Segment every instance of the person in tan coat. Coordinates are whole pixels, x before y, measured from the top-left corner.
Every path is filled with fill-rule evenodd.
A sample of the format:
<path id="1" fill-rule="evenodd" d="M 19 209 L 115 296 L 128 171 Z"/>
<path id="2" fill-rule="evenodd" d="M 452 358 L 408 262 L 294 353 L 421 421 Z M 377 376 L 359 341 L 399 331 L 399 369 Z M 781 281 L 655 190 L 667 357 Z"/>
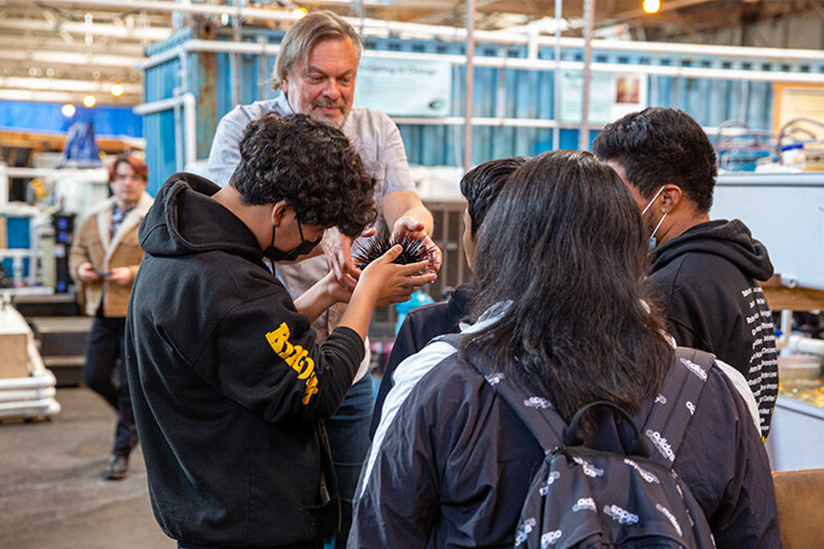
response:
<path id="1" fill-rule="evenodd" d="M 84 222 L 74 240 L 70 255 L 70 271 L 78 286 L 78 297 L 83 313 L 94 318 L 89 338 L 83 376 L 85 383 L 104 398 L 119 413 L 114 447 L 103 477 L 112 480 L 126 478 L 128 471 L 128 458 L 138 439 L 124 365 L 124 339 L 125 319 L 133 282 L 143 255 L 138 242 L 138 227 L 153 202 L 147 191 L 147 166 L 142 160 L 130 155 L 118 157 L 110 167 L 109 180 L 113 196 L 96 207 Z M 111 380 L 119 357 L 121 366 L 119 387 Z"/>

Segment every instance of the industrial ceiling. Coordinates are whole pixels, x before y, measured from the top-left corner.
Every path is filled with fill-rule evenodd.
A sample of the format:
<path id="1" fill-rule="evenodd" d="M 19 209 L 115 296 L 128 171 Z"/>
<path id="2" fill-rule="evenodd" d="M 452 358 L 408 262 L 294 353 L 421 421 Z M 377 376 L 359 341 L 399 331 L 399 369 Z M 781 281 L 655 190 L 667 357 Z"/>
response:
<path id="1" fill-rule="evenodd" d="M 134 67 L 144 58 L 144 48 L 171 35 L 175 27 L 192 23 L 193 18 L 209 17 L 218 25 L 231 24 L 229 15 L 221 17 L 219 10 L 236 7 L 235 1 L 159 0 L 0 0 L 0 100 L 29 100 L 59 102 L 78 102 L 85 94 L 95 94 L 99 103 L 134 105 L 142 100 L 142 74 Z M 641 0 L 595 0 L 595 37 L 643 40 L 704 42 L 707 31 L 722 28 L 733 28 L 805 14 L 824 19 L 824 3 L 816 0 L 663 0 L 659 13 L 648 15 L 641 8 Z M 277 0 L 267 1 L 237 0 L 243 7 L 288 12 L 298 6 L 307 10 L 329 9 L 346 16 L 446 26 L 465 26 L 466 1 L 442 0 Z M 556 0 L 476 0 L 476 28 L 485 30 L 514 29 L 551 32 Z M 583 0 L 563 0 L 564 36 L 581 36 Z M 208 6 L 217 10 L 211 15 L 183 15 L 172 12 L 175 6 Z M 121 83 L 125 91 L 119 98 L 108 92 L 113 83 Z M 782 44 L 756 44 L 778 47 Z"/>

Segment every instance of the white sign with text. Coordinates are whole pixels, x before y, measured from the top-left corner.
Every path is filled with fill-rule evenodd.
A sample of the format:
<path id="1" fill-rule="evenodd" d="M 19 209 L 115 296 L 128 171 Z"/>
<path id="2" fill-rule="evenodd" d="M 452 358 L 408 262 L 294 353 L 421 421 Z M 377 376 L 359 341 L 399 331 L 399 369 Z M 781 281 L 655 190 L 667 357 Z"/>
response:
<path id="1" fill-rule="evenodd" d="M 365 55 L 360 62 L 356 86 L 355 105 L 373 108 L 392 116 L 448 116 L 451 112 L 452 82 L 452 66 L 449 62 L 441 61 L 394 59 L 373 58 Z"/>

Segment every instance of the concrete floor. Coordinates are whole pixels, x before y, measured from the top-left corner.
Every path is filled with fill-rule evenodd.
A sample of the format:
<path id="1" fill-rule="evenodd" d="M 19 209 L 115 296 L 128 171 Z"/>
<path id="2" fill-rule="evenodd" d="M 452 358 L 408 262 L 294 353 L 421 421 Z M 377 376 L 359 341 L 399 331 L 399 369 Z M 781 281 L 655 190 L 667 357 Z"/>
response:
<path id="1" fill-rule="evenodd" d="M 0 548 L 9 549 L 173 549 L 177 544 L 163 534 L 153 516 L 148 493 L 145 465 L 139 448 L 132 454 L 130 476 L 123 481 L 105 481 L 101 476 L 112 446 L 115 427 L 115 413 L 102 399 L 86 388 L 59 389 L 56 397 L 64 409 L 49 421 L 25 424 L 4 423 L 0 425 Z"/>

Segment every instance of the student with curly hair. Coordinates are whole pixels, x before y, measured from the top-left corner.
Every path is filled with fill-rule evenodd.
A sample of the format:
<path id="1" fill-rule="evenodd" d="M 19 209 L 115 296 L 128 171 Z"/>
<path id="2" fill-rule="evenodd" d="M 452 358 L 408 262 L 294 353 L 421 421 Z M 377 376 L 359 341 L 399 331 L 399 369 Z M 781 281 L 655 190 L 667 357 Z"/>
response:
<path id="1" fill-rule="evenodd" d="M 374 227 L 378 233 L 389 232 L 399 240 L 407 235 L 426 238 L 435 267 L 441 265 L 441 252 L 429 236 L 433 230 L 433 217 L 416 193 L 399 128 L 381 111 L 354 105 L 358 67 L 365 45 L 357 30 L 343 18 L 329 11 L 314 11 L 292 24 L 281 42 L 272 76 L 272 87 L 277 95 L 271 99 L 238 106 L 224 116 L 217 127 L 208 161 L 208 176 L 220 186 L 226 185 L 240 159 L 238 144 L 244 128 L 251 122 L 268 113 L 283 115 L 294 113 L 306 114 L 325 120 L 341 129 L 350 140 L 362 160 L 367 173 L 374 177 L 373 191 L 379 212 Z M 343 548 L 351 517 L 351 502 L 360 469 L 369 444 L 369 428 L 373 399 L 371 377 L 366 375 L 370 361 L 368 348 L 356 379 L 345 400 L 327 425 L 336 470 L 340 483 L 342 503 L 342 534 L 335 545 L 337 549 Z M 294 298 L 299 296 L 331 270 L 335 272 L 338 279 L 352 287 L 360 273 L 351 259 L 352 237 L 333 228 L 326 232 L 315 254 L 294 265 L 277 265 L 276 273 Z M 324 312 L 313 324 L 321 342 L 338 326 L 344 308 L 337 304 Z"/>
<path id="2" fill-rule="evenodd" d="M 163 530 L 183 548 L 254 547 L 316 548 L 338 531 L 340 516 L 338 491 L 323 421 L 340 406 L 364 355 L 364 342 L 373 310 L 378 305 L 405 300 L 418 286 L 435 280 L 435 274 L 416 276 L 426 262 L 405 266 L 390 263 L 401 252 L 398 245 L 363 271 L 354 292 L 330 273 L 295 301 L 263 262 L 265 256 L 277 265 L 311 253 L 327 227 L 337 227 L 344 235 L 357 236 L 374 219 L 373 182 L 342 132 L 332 126 L 304 115 L 266 116 L 249 124 L 240 143 L 241 160 L 228 186 L 222 189 L 202 177 L 176 173 L 164 184 L 139 233 L 145 256 L 136 280 L 126 324 L 128 369 L 137 424 L 143 444 L 153 508 Z M 349 301 L 340 324 L 320 346 L 310 322 L 333 303 Z"/>

